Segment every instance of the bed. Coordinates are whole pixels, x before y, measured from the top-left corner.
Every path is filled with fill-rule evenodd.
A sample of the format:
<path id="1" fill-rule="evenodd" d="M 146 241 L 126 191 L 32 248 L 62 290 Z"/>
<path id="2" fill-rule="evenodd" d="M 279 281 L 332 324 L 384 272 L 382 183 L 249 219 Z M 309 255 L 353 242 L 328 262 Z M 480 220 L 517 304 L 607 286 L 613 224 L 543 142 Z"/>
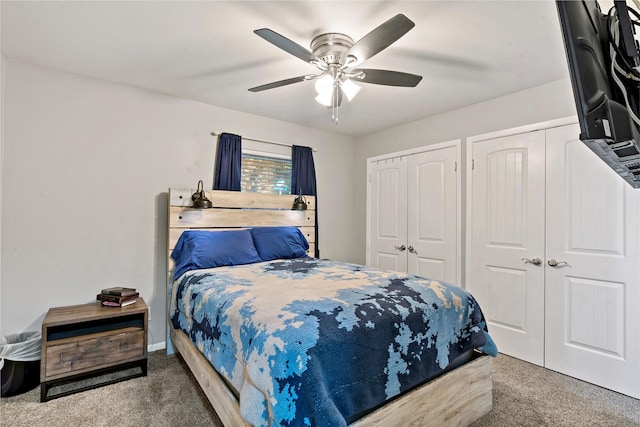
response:
<path id="1" fill-rule="evenodd" d="M 308 197 L 308 211 L 291 211 L 293 197 L 218 191 L 206 192 L 215 209 L 197 210 L 190 208 L 192 190 L 169 189 L 168 253 L 177 259 L 169 259 L 168 293 L 169 297 L 168 352 L 176 349 L 187 363 L 225 426 L 254 425 L 467 425 L 491 410 L 491 356 L 498 352 L 487 331 L 481 311 L 473 297 L 458 287 L 406 274 L 309 257 L 314 251 L 314 198 Z"/>

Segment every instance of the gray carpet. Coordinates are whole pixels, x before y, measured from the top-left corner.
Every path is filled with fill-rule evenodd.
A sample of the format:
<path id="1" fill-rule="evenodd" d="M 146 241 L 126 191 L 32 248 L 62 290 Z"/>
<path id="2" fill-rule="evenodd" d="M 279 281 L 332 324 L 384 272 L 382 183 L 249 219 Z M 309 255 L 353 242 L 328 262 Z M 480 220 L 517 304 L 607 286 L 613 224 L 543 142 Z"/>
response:
<path id="1" fill-rule="evenodd" d="M 65 426 L 221 426 L 221 423 L 181 358 L 167 355 L 163 350 L 149 354 L 149 376 L 130 380 L 41 403 L 39 387 L 29 392 L 13 397 L 0 399 L 0 426 Z M 640 401 L 538 367 L 500 354 L 493 362 L 494 404 L 492 412 L 474 423 L 473 427 L 528 426 L 579 426 L 640 427 Z"/>

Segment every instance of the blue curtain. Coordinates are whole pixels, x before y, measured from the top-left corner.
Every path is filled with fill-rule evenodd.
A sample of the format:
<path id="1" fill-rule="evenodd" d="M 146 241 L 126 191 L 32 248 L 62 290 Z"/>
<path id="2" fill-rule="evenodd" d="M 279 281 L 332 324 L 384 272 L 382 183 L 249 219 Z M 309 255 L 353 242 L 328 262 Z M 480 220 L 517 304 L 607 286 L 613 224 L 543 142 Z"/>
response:
<path id="1" fill-rule="evenodd" d="M 214 181 L 213 190 L 222 190 L 241 191 L 241 161 L 242 155 L 241 136 L 227 133 L 222 133 L 219 137 L 215 166 Z"/>
<path id="2" fill-rule="evenodd" d="M 292 194 L 297 194 L 301 189 L 303 195 L 312 195 L 316 197 L 315 212 L 315 257 L 319 259 L 318 222 L 318 206 L 315 169 L 312 148 L 293 145 L 292 148 L 292 166 L 291 189 Z"/>

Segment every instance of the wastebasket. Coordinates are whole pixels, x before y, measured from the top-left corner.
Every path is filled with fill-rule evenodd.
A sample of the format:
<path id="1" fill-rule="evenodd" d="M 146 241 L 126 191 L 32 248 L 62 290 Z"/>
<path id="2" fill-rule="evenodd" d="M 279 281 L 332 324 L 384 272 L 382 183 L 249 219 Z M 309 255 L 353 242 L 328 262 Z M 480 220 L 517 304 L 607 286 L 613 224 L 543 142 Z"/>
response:
<path id="1" fill-rule="evenodd" d="M 41 332 L 37 331 L 10 335 L 6 337 L 2 336 L 0 339 L 0 359 L 1 381 L 1 397 L 8 397 L 27 392 L 38 386 L 40 382 Z"/>

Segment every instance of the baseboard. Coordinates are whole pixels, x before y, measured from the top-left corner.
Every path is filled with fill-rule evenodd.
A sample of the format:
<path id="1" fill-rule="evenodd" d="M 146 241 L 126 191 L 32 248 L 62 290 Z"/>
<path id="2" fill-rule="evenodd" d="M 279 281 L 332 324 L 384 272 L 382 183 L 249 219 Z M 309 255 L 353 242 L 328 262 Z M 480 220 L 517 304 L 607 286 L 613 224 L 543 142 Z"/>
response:
<path id="1" fill-rule="evenodd" d="M 166 348 L 166 342 L 159 342 L 161 343 L 149 344 L 146 351 L 151 352 L 164 349 Z"/>

